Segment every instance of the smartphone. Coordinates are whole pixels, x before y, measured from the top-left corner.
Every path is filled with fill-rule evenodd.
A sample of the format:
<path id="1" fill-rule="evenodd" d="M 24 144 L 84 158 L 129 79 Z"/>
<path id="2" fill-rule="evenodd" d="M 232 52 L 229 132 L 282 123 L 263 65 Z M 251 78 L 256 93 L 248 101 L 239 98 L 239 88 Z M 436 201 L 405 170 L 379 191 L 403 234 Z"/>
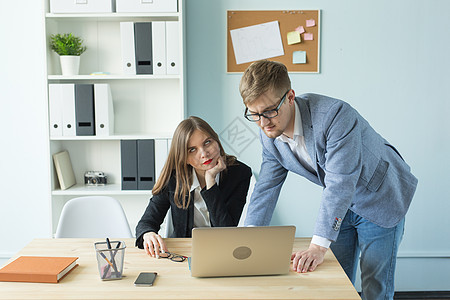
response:
<path id="1" fill-rule="evenodd" d="M 137 278 L 134 283 L 135 286 L 152 286 L 157 274 L 156 272 L 141 272 Z"/>

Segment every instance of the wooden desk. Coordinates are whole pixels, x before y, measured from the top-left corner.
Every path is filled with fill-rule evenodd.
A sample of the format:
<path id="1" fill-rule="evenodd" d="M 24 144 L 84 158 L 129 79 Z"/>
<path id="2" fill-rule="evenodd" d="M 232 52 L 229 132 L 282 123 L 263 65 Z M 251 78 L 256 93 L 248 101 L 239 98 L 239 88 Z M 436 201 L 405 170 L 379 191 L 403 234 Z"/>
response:
<path id="1" fill-rule="evenodd" d="M 164 259 L 155 259 L 146 255 L 144 251 L 134 247 L 134 239 L 122 239 L 126 244 L 125 260 L 123 273 L 125 277 L 120 280 L 102 281 L 98 273 L 94 244 L 99 239 L 35 239 L 10 260 L 21 255 L 56 256 L 78 256 L 79 266 L 70 273 L 57 284 L 9 282 L 0 282 L 0 299 L 152 299 L 360 299 L 356 291 L 346 276 L 332 253 L 328 251 L 324 262 L 314 273 L 298 274 L 292 271 L 285 275 L 271 276 L 236 277 L 214 278 L 197 278 L 191 277 L 187 262 L 179 263 Z M 166 239 L 169 250 L 175 253 L 189 256 L 191 252 L 191 239 Z M 134 287 L 134 281 L 141 271 L 157 271 L 158 276 L 153 287 Z M 294 245 L 295 250 L 306 249 L 311 239 L 297 238 Z"/>

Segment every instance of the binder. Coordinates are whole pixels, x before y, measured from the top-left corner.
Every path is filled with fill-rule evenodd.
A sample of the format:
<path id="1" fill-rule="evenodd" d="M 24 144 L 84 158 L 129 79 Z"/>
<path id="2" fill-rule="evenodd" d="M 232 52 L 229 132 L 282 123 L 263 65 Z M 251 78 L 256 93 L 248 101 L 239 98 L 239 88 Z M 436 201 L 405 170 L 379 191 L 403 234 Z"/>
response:
<path id="1" fill-rule="evenodd" d="M 163 167 L 167 159 L 168 155 L 168 140 L 166 139 L 159 139 L 155 140 L 155 184 L 158 179 L 161 173 Z"/>
<path id="2" fill-rule="evenodd" d="M 136 74 L 153 74 L 152 51 L 152 26 L 151 22 L 134 22 L 135 47 L 135 56 Z"/>
<path id="3" fill-rule="evenodd" d="M 122 186 L 122 190 L 137 190 L 137 140 L 121 140 L 121 172 Z"/>
<path id="4" fill-rule="evenodd" d="M 136 75 L 135 54 L 135 47 L 134 26 L 134 22 L 120 22 L 121 45 L 122 59 L 122 65 L 123 73 L 127 75 Z"/>
<path id="5" fill-rule="evenodd" d="M 180 50 L 179 37 L 180 39 L 179 30 L 179 26 L 178 21 L 166 21 L 166 54 L 167 52 L 166 58 L 167 74 L 173 75 L 180 74 Z"/>
<path id="6" fill-rule="evenodd" d="M 75 84 L 61 84 L 62 94 L 63 110 L 62 108 L 63 124 L 63 136 L 76 136 L 75 113 Z"/>
<path id="7" fill-rule="evenodd" d="M 166 22 L 162 21 L 152 22 L 152 41 L 153 63 L 153 74 L 158 75 L 164 75 L 167 73 L 166 68 Z"/>
<path id="8" fill-rule="evenodd" d="M 155 183 L 155 141 L 152 139 L 147 139 L 145 140 L 137 140 L 137 153 L 138 151 L 137 160 L 137 171 L 138 177 L 137 190 L 151 190 Z"/>
<path id="9" fill-rule="evenodd" d="M 76 136 L 91 136 L 95 135 L 94 110 L 94 84 L 75 84 L 75 108 L 76 130 Z"/>
<path id="10" fill-rule="evenodd" d="M 62 124 L 63 124 L 62 116 L 63 102 L 62 104 L 63 99 L 62 90 L 62 86 L 59 84 L 49 84 L 49 108 L 50 136 L 53 137 L 63 136 L 63 128 Z"/>
<path id="11" fill-rule="evenodd" d="M 94 100 L 95 122 L 95 131 L 97 136 L 109 136 L 114 134 L 114 113 L 112 96 L 110 86 L 109 84 L 94 84 Z"/>

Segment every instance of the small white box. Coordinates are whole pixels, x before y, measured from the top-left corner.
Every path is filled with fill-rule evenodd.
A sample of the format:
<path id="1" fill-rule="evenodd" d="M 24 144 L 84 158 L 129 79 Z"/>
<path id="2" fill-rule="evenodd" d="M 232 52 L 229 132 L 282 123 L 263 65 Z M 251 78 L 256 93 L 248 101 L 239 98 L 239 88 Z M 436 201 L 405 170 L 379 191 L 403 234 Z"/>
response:
<path id="1" fill-rule="evenodd" d="M 114 12 L 115 4 L 115 0 L 50 0 L 50 12 L 53 13 L 109 13 Z"/>
<path id="2" fill-rule="evenodd" d="M 161 12 L 165 13 L 172 12 L 178 12 L 178 0 L 116 0 L 116 11 L 119 12 L 137 13 L 138 12 Z"/>

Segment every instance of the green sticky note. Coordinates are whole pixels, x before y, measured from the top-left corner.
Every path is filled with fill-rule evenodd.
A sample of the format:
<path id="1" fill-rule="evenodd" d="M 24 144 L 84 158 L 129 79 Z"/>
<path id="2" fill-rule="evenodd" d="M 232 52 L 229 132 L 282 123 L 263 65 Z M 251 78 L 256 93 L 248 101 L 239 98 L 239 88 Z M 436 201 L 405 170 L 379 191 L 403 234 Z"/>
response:
<path id="1" fill-rule="evenodd" d="M 306 62 L 306 51 L 294 51 L 293 54 L 293 64 L 305 64 Z"/>
<path id="2" fill-rule="evenodd" d="M 292 31 L 287 33 L 287 37 L 288 45 L 296 44 L 301 42 L 301 37 L 299 32 L 297 31 Z"/>

